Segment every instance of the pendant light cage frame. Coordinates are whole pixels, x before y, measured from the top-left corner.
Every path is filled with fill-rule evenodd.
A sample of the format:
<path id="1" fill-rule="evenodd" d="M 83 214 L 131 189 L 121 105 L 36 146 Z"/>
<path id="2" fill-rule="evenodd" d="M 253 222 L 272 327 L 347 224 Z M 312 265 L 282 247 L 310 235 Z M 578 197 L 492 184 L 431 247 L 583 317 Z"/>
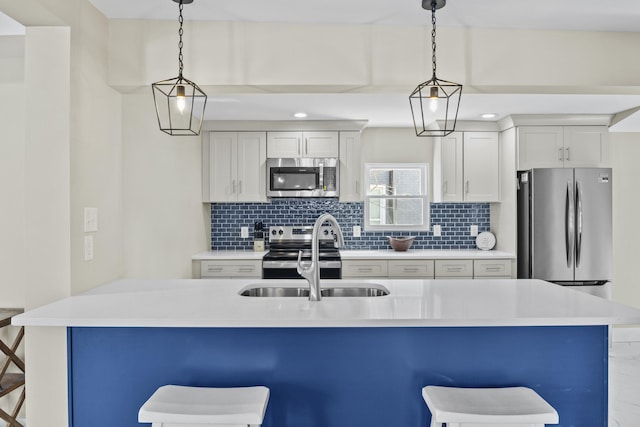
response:
<path id="1" fill-rule="evenodd" d="M 182 52 L 183 18 L 182 14 L 183 4 L 191 4 L 193 0 L 172 0 L 179 4 L 179 41 L 178 45 L 179 51 L 178 59 L 179 67 L 179 73 L 177 77 L 152 83 L 152 89 L 158 122 L 160 130 L 172 136 L 182 136 L 199 135 L 204 118 L 204 112 L 206 107 L 207 95 L 197 84 L 183 76 L 183 57 Z"/>
<path id="2" fill-rule="evenodd" d="M 455 131 L 462 90 L 462 84 L 436 78 L 436 10 L 446 6 L 446 0 L 422 0 L 422 7 L 432 11 L 432 29 L 431 34 L 432 56 L 432 78 L 418 85 L 411 94 L 409 98 L 416 136 L 423 137 L 441 137 L 449 135 Z M 437 105 L 438 112 L 432 111 L 431 105 Z M 444 118 L 441 111 L 444 110 Z"/>

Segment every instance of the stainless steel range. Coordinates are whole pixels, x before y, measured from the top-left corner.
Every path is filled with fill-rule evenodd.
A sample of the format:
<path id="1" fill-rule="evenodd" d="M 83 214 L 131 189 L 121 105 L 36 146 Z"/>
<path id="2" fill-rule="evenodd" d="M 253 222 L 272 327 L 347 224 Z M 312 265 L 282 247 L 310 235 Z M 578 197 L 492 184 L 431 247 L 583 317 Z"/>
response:
<path id="1" fill-rule="evenodd" d="M 271 226 L 269 230 L 269 240 L 270 250 L 264 255 L 262 265 L 262 278 L 267 279 L 282 279 L 301 278 L 297 271 L 298 255 L 302 250 L 302 262 L 311 263 L 312 236 L 313 226 Z M 340 279 L 342 266 L 339 250 L 333 246 L 335 239 L 332 225 L 321 226 L 319 245 L 319 256 L 320 278 L 333 279 Z"/>

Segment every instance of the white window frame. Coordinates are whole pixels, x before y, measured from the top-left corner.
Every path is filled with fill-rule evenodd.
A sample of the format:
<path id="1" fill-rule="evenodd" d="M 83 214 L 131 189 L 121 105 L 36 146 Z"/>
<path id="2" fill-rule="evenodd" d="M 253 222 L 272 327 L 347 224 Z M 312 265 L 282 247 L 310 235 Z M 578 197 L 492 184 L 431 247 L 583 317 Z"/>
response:
<path id="1" fill-rule="evenodd" d="M 429 164 L 425 163 L 365 163 L 364 168 L 364 177 L 363 181 L 364 189 L 364 231 L 430 231 L 430 207 L 428 182 L 429 172 Z M 407 225 L 386 225 L 372 224 L 370 216 L 370 203 L 372 199 L 412 199 L 419 198 L 423 200 L 423 210 L 422 214 L 423 224 Z M 370 169 L 420 169 L 422 178 L 420 194 L 410 195 L 405 196 L 399 195 L 379 195 L 371 194 L 369 186 Z"/>

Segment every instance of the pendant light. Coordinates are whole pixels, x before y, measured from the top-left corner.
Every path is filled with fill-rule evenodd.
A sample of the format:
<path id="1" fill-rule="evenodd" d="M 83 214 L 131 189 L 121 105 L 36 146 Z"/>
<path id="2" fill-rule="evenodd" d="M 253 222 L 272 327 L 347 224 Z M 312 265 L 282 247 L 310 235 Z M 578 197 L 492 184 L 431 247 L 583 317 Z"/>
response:
<path id="1" fill-rule="evenodd" d="M 179 51 L 178 59 L 179 65 L 178 77 L 153 83 L 152 88 L 157 116 L 160 129 L 170 135 L 198 135 L 201 129 L 207 97 L 197 84 L 183 77 L 183 58 L 182 51 L 183 43 L 182 39 L 183 31 L 183 4 L 190 4 L 194 0 L 172 0 L 179 4 L 179 41 L 178 45 Z"/>
<path id="2" fill-rule="evenodd" d="M 424 137 L 442 137 L 454 132 L 457 118 L 462 88 L 461 84 L 439 79 L 436 76 L 436 10 L 446 6 L 446 0 L 422 0 L 422 8 L 432 11 L 432 30 L 431 34 L 432 56 L 432 68 L 433 74 L 431 79 L 418 85 L 409 97 L 416 135 Z M 438 129 L 429 129 L 430 125 L 438 120 Z"/>

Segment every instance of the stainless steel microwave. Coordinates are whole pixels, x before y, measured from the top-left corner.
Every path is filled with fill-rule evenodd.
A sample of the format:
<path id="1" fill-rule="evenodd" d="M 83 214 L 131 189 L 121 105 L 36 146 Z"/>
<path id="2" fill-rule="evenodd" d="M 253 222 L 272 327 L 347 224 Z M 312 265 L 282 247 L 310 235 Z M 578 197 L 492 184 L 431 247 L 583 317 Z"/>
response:
<path id="1" fill-rule="evenodd" d="M 267 197 L 339 197 L 339 160 L 335 158 L 268 158 L 267 163 L 267 187 L 266 191 Z"/>

